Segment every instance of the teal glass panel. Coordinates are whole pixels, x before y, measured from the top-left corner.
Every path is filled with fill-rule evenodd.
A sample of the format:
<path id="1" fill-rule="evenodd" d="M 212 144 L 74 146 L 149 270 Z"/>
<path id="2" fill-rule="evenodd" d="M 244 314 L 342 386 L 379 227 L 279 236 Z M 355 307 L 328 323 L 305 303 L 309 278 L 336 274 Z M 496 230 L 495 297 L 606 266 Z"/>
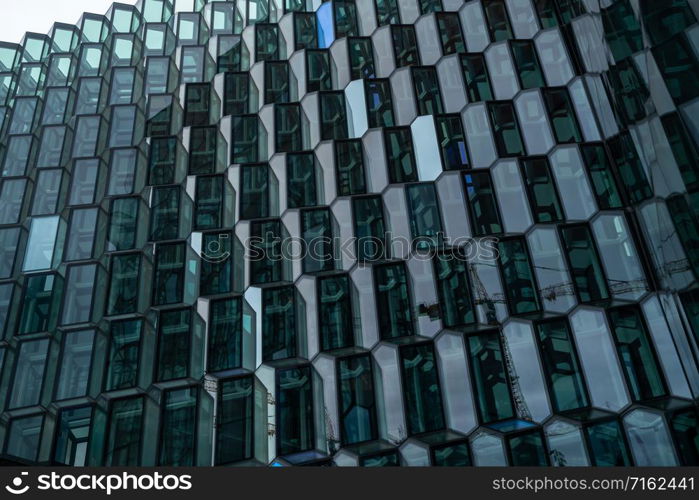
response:
<path id="1" fill-rule="evenodd" d="M 320 332 L 320 345 L 322 351 L 349 347 L 354 345 L 354 338 L 352 308 L 349 277 L 345 275 L 336 275 L 319 278 L 317 282 L 318 292 L 318 321 Z"/>
<path id="2" fill-rule="evenodd" d="M 311 372 L 311 367 L 307 365 L 297 368 L 290 368 L 277 371 L 276 428 L 277 451 L 280 456 L 314 449 L 313 398 Z"/>
<path id="3" fill-rule="evenodd" d="M 133 387 L 137 384 L 138 373 L 139 369 L 142 321 L 138 319 L 129 319 L 111 323 L 108 356 L 107 360 L 104 390 L 108 391 Z"/>
<path id="4" fill-rule="evenodd" d="M 248 105 L 250 98 L 250 94 L 249 73 L 227 73 L 224 78 L 224 99 L 223 97 L 224 116 L 233 115 L 240 115 L 245 114 L 248 110 Z M 265 102 L 269 102 L 266 98 Z"/>
<path id="5" fill-rule="evenodd" d="M 467 337 L 467 345 L 474 388 L 474 394 L 481 423 L 485 424 L 505 420 L 515 417 L 514 407 L 510 393 L 508 379 L 502 349 L 497 330 Z"/>
<path id="6" fill-rule="evenodd" d="M 413 80 L 419 115 L 426 115 L 441 114 L 443 111 L 442 101 L 437 74 L 435 69 L 431 67 L 413 67 L 412 72 Z"/>
<path id="7" fill-rule="evenodd" d="M 242 219 L 246 219 L 263 218 L 269 216 L 269 174 L 267 164 L 260 164 L 258 165 L 242 165 L 241 170 L 240 217 Z"/>
<path id="8" fill-rule="evenodd" d="M 286 156 L 287 172 L 287 204 L 288 208 L 299 208 L 317 205 L 315 157 L 310 153 L 291 153 Z"/>
<path id="9" fill-rule="evenodd" d="M 653 44 L 656 45 L 680 33 L 691 25 L 697 21 L 687 0 L 674 0 L 664 3 L 651 0 L 641 0 L 640 5 L 644 25 L 647 30 Z"/>
<path id="10" fill-rule="evenodd" d="M 498 244 L 501 271 L 503 279 L 503 287 L 508 300 L 509 311 L 513 315 L 523 314 L 540 311 L 541 307 L 531 264 L 524 238 L 511 238 L 513 239 L 500 240 Z"/>
<path id="11" fill-rule="evenodd" d="M 582 137 L 569 94 L 566 88 L 548 88 L 543 91 L 544 102 L 551 120 L 555 136 L 558 143 L 582 142 Z"/>
<path id="12" fill-rule="evenodd" d="M 521 167 L 523 176 L 532 213 L 538 223 L 542 223 L 557 222 L 563 220 L 563 213 L 548 161 L 546 157 L 537 157 L 535 158 L 528 158 L 521 161 Z"/>
<path id="13" fill-rule="evenodd" d="M 55 393 L 55 400 L 61 400 L 79 397 L 86 395 L 90 373 L 92 358 L 92 353 L 95 334 L 94 330 L 83 330 L 66 332 L 63 342 L 62 355 Z"/>
<path id="14" fill-rule="evenodd" d="M 418 181 L 417 165 L 416 163 L 411 131 L 409 127 L 384 128 L 384 140 L 386 152 L 386 164 L 388 169 L 389 179 L 391 183 L 395 183 L 414 182 Z"/>
<path id="15" fill-rule="evenodd" d="M 362 144 L 361 140 L 347 140 L 334 142 L 335 152 L 335 162 L 337 186 L 337 192 L 338 196 L 346 196 L 357 195 L 366 193 L 366 182 L 363 155 Z"/>
<path id="16" fill-rule="evenodd" d="M 190 309 L 162 311 L 159 315 L 158 352 L 156 378 L 160 382 L 187 377 L 189 373 L 191 342 L 191 332 L 190 328 L 191 316 Z"/>
<path id="17" fill-rule="evenodd" d="M 136 397 L 113 401 L 110 407 L 105 452 L 104 465 L 109 467 L 120 466 L 135 466 L 141 464 L 141 448 L 142 442 L 144 401 L 143 397 Z"/>
<path id="18" fill-rule="evenodd" d="M 585 428 L 586 435 L 589 445 L 589 451 L 592 465 L 597 467 L 608 466 L 630 466 L 631 462 L 627 448 L 618 422 L 613 421 L 594 424 Z"/>
<path id="19" fill-rule="evenodd" d="M 406 186 L 406 195 L 410 219 L 410 224 L 413 240 L 413 244 L 419 249 L 423 249 L 442 245 L 444 236 L 439 207 L 438 204 L 436 191 L 433 183 L 420 183 Z"/>
<path id="20" fill-rule="evenodd" d="M 345 105 L 345 97 L 344 92 L 320 92 L 321 140 L 339 140 L 348 138 L 347 115 Z"/>
<path id="21" fill-rule="evenodd" d="M 221 233 L 207 233 L 202 236 L 202 253 L 199 294 L 201 296 L 222 294 L 231 292 L 233 287 L 232 280 L 233 276 L 232 239 L 230 231 Z"/>
<path id="22" fill-rule="evenodd" d="M 372 365 L 370 356 L 365 354 L 338 359 L 337 372 L 340 412 L 340 429 L 342 446 L 376 439 L 378 435 L 378 424 L 376 410 Z"/>
<path id="23" fill-rule="evenodd" d="M 684 249 L 695 276 L 699 276 L 699 232 L 693 210 L 692 212 L 686 198 L 682 195 L 674 195 L 666 199 L 667 208 L 674 225 L 676 229 L 676 233 Z"/>
<path id="24" fill-rule="evenodd" d="M 445 421 L 442 404 L 442 399 L 434 350 L 431 344 L 414 345 L 404 346 L 400 348 L 402 371 L 403 388 L 408 434 L 410 435 L 439 430 L 445 428 Z"/>
<path id="25" fill-rule="evenodd" d="M 470 102 L 489 101 L 494 99 L 486 63 L 483 54 L 475 53 L 473 54 L 465 54 L 461 56 L 461 60 L 464 82 L 467 94 Z"/>
<path id="26" fill-rule="evenodd" d="M 682 463 L 686 466 L 695 466 L 699 464 L 699 420 L 696 410 L 692 409 L 688 409 L 677 413 L 670 418 L 670 425 Z"/>
<path id="27" fill-rule="evenodd" d="M 353 198 L 353 210 L 357 260 L 361 262 L 373 260 L 378 260 L 388 257 L 388 248 L 386 240 L 386 226 L 384 221 L 383 206 L 381 197 L 373 196 L 361 197 Z"/>
<path id="28" fill-rule="evenodd" d="M 497 234 L 503 231 L 491 178 L 487 171 L 472 171 L 464 175 L 466 194 L 470 210 L 469 211 L 472 231 L 475 236 L 482 236 L 490 234 Z"/>
<path id="29" fill-rule="evenodd" d="M 461 30 L 461 26 L 458 15 L 452 12 L 440 13 L 436 15 L 438 30 L 440 35 L 443 55 L 447 55 L 455 53 L 465 53 L 466 49 Z"/>
<path id="30" fill-rule="evenodd" d="M 488 108 L 496 144 L 500 157 L 524 156 L 525 151 L 520 132 L 519 125 L 511 101 L 496 101 L 488 104 Z"/>
<path id="31" fill-rule="evenodd" d="M 609 299 L 609 292 L 598 254 L 589 229 L 586 225 L 561 227 L 561 235 L 568 257 L 571 273 L 574 280 L 579 298 L 583 302 L 588 302 Z"/>
<path id="32" fill-rule="evenodd" d="M 468 444 L 464 443 L 459 443 L 457 444 L 447 444 L 433 447 L 431 451 L 432 455 L 432 466 L 445 467 L 464 467 L 472 465 Z"/>
<path id="33" fill-rule="evenodd" d="M 418 45 L 414 27 L 410 25 L 393 25 L 391 29 L 396 67 L 402 67 L 420 64 Z"/>
<path id="34" fill-rule="evenodd" d="M 280 222 L 277 220 L 270 220 L 266 221 L 256 221 L 251 223 L 250 236 L 251 253 L 250 268 L 250 283 L 255 284 L 276 282 L 282 280 L 282 274 L 281 231 Z"/>
<path id="35" fill-rule="evenodd" d="M 302 147 L 301 116 L 300 106 L 297 104 L 277 104 L 275 107 L 275 146 L 277 152 L 285 152 L 300 151 Z"/>
<path id="36" fill-rule="evenodd" d="M 306 92 L 313 92 L 325 90 L 332 90 L 332 75 L 330 62 L 329 51 L 322 49 L 306 49 L 306 69 L 307 75 Z"/>
<path id="37" fill-rule="evenodd" d="M 22 342 L 19 346 L 12 385 L 9 394 L 7 409 L 22 408 L 39 404 L 43 385 L 49 345 L 49 339 L 41 339 L 39 340 Z"/>
<path id="38" fill-rule="evenodd" d="M 466 142 L 460 115 L 441 115 L 434 117 L 436 130 L 443 164 L 445 170 L 452 170 L 469 168 L 470 164 Z"/>
<path id="39" fill-rule="evenodd" d="M 636 306 L 628 306 L 608 311 L 608 315 L 617 350 L 632 398 L 636 401 L 643 401 L 661 397 L 667 395 L 666 384 L 651 340 L 640 312 Z"/>
<path id="40" fill-rule="evenodd" d="M 395 125 L 391 91 L 391 87 L 388 79 L 368 79 L 364 81 L 367 104 L 368 123 L 370 128 L 383 127 L 391 127 Z"/>
<path id="41" fill-rule="evenodd" d="M 608 8 L 602 10 L 602 19 L 607 42 L 616 61 L 620 61 L 641 50 L 643 46 L 641 28 L 636 18 L 633 10 L 628 0 L 621 0 L 611 4 Z"/>
<path id="42" fill-rule="evenodd" d="M 177 137 L 155 137 L 151 139 L 149 159 L 149 184 L 153 185 L 170 184 L 175 182 L 175 178 L 177 166 Z"/>
<path id="43" fill-rule="evenodd" d="M 335 266 L 334 262 L 333 239 L 331 224 L 331 217 L 329 209 L 323 208 L 316 209 L 306 209 L 301 212 L 301 230 L 303 242 L 304 255 L 303 260 L 303 273 L 313 273 L 333 270 Z"/>
<path id="44" fill-rule="evenodd" d="M 32 462 L 36 462 L 39 452 L 39 448 L 44 418 L 42 414 L 25 417 L 15 418 L 10 421 L 8 432 L 8 437 L 5 446 L 5 453 L 9 456 Z"/>
<path id="45" fill-rule="evenodd" d="M 536 328 L 542 362 L 553 405 L 554 411 L 559 412 L 581 408 L 589 405 L 589 400 L 579 363 L 578 357 L 566 319 L 561 319 L 536 324 Z"/>
<path id="46" fill-rule="evenodd" d="M 136 237 L 138 221 L 139 202 L 140 198 L 117 198 L 112 201 L 109 237 L 109 250 L 114 251 L 128 250 L 136 247 Z"/>
<path id="47" fill-rule="evenodd" d="M 350 63 L 350 72 L 352 80 L 361 79 L 365 79 L 376 78 L 375 70 L 373 49 L 371 39 L 367 37 L 352 37 L 347 39 Z M 387 0 L 388 3 L 396 0 Z"/>
<path id="48" fill-rule="evenodd" d="M 374 267 L 374 275 L 376 303 L 378 314 L 379 331 L 382 339 L 389 339 L 414 335 L 412 308 L 410 301 L 410 295 L 406 273 L 403 263 L 393 263 Z"/>
<path id="49" fill-rule="evenodd" d="M 628 197 L 632 203 L 639 203 L 653 196 L 653 192 L 647 178 L 643 167 L 632 139 L 628 132 L 624 132 L 612 139 L 608 143 L 613 160 L 617 167 L 621 178 L 621 184 L 625 190 Z"/>
<path id="50" fill-rule="evenodd" d="M 546 85 L 540 63 L 539 62 L 535 47 L 533 42 L 528 40 L 512 40 L 510 44 L 515 65 L 519 75 L 519 79 L 522 89 L 527 89 L 545 87 Z"/>
<path id="51" fill-rule="evenodd" d="M 437 287 L 442 323 L 446 328 L 471 324 L 476 320 L 467 268 L 466 256 L 447 251 L 436 256 L 434 260 L 434 270 Z"/>
<path id="52" fill-rule="evenodd" d="M 488 0 L 483 2 L 483 6 L 490 34 L 491 40 L 495 42 L 514 38 L 507 11 L 505 0 Z"/>
<path id="53" fill-rule="evenodd" d="M 170 244 L 161 244 L 156 247 L 155 264 L 155 271 L 153 287 L 153 305 L 165 305 L 181 302 L 184 289 L 185 243 L 172 243 Z"/>
<path id="54" fill-rule="evenodd" d="M 203 230 L 217 228 L 223 226 L 224 186 L 224 178 L 216 176 L 198 176 L 196 180 L 195 204 L 194 209 L 195 216 L 194 219 L 194 230 Z"/>
<path id="55" fill-rule="evenodd" d="M 699 89 L 696 83 L 699 78 L 699 63 L 697 56 L 692 47 L 684 36 L 680 34 L 653 48 L 652 52 L 670 94 L 677 104 L 682 104 L 699 96 Z"/>
<path id="56" fill-rule="evenodd" d="M 86 465 L 86 458 L 93 410 L 91 406 L 85 406 L 81 407 L 65 409 L 60 411 L 58 422 L 58 429 L 56 433 L 56 442 L 54 454 L 54 461 L 58 464 L 70 466 L 82 466 Z"/>
<path id="57" fill-rule="evenodd" d="M 535 431 L 510 437 L 508 441 L 511 463 L 512 466 L 544 467 L 549 465 L 546 450 L 543 443 L 543 439 L 540 431 Z"/>
<path id="58" fill-rule="evenodd" d="M 218 417 L 216 423 L 216 442 L 215 463 L 219 465 L 231 463 L 252 458 L 253 450 L 253 423 L 254 401 L 254 387 L 253 376 L 226 380 L 219 382 L 218 401 Z"/>
<path id="59" fill-rule="evenodd" d="M 210 302 L 209 311 L 209 334 L 207 364 L 209 372 L 221 371 L 241 367 L 242 363 L 242 298 L 228 298 Z"/>
<path id="60" fill-rule="evenodd" d="M 178 238 L 180 195 L 180 190 L 179 186 L 162 187 L 154 188 L 152 193 L 151 210 L 151 228 L 150 239 L 154 241 L 170 240 Z"/>
<path id="61" fill-rule="evenodd" d="M 24 290 L 21 314 L 18 330 L 19 335 L 47 331 L 54 328 L 57 320 L 58 308 L 62 291 L 62 281 L 52 274 L 28 276 Z"/>
<path id="62" fill-rule="evenodd" d="M 661 120 L 676 162 L 680 171 L 684 183 L 688 191 L 694 192 L 699 190 L 699 150 L 689 134 L 678 113 L 670 113 L 663 116 Z"/>
<path id="63" fill-rule="evenodd" d="M 291 358 L 297 356 L 296 307 L 295 287 L 291 286 L 271 289 L 265 288 L 262 292 L 262 357 L 263 361 Z"/>
<path id="64" fill-rule="evenodd" d="M 617 185 L 610 161 L 605 148 L 602 144 L 586 144 L 581 146 L 581 151 L 591 180 L 592 186 L 600 209 L 611 209 L 620 208 L 623 204 Z"/>
<path id="65" fill-rule="evenodd" d="M 163 397 L 161 428 L 161 442 L 159 464 L 165 466 L 194 466 L 196 426 L 197 422 L 196 413 L 198 399 L 196 386 L 188 388 L 166 391 Z"/>

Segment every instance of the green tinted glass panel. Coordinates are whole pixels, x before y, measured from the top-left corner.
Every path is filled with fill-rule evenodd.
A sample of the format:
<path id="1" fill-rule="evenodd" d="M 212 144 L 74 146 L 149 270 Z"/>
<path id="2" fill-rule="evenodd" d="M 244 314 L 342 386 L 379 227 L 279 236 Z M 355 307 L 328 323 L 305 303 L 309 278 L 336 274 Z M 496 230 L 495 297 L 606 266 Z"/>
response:
<path id="1" fill-rule="evenodd" d="M 220 382 L 218 396 L 218 417 L 216 427 L 216 451 L 215 458 L 216 464 L 225 464 L 252 458 L 253 450 L 253 422 L 254 400 L 254 388 L 253 377 L 244 377 Z"/>
<path id="2" fill-rule="evenodd" d="M 277 451 L 279 456 L 314 449 L 313 408 L 313 397 L 310 365 L 298 368 L 285 369 L 277 371 L 277 393 L 276 404 L 277 412 L 276 419 L 277 423 L 276 427 Z"/>
<path id="3" fill-rule="evenodd" d="M 378 425 L 376 412 L 372 366 L 370 355 L 360 355 L 344 358 L 338 360 L 338 391 L 341 396 L 339 401 L 340 407 L 340 421 L 342 444 L 346 445 L 376 439 L 378 435 Z"/>
<path id="4" fill-rule="evenodd" d="M 105 391 L 134 387 L 137 383 L 142 325 L 141 320 L 124 320 L 111 323 L 111 331 L 105 381 Z"/>
<path id="5" fill-rule="evenodd" d="M 165 381 L 187 377 L 189 373 L 191 333 L 190 329 L 191 313 L 189 309 L 162 311 L 159 320 L 157 375 L 157 381 Z"/>
<path id="6" fill-rule="evenodd" d="M 538 324 L 536 328 L 538 335 L 540 354 L 552 401 L 556 412 L 576 409 L 588 406 L 589 402 L 580 367 L 576 350 L 571 337 L 571 333 L 566 320 L 556 320 Z"/>
<path id="7" fill-rule="evenodd" d="M 159 463 L 164 466 L 194 466 L 196 428 L 197 388 L 186 388 L 177 390 L 165 391 L 164 400 L 162 404 L 161 443 Z"/>
<path id="8" fill-rule="evenodd" d="M 291 358 L 296 356 L 296 311 L 295 288 L 292 286 L 272 289 L 263 289 L 262 296 L 262 361 Z"/>
<path id="9" fill-rule="evenodd" d="M 402 364 L 403 392 L 406 410 L 407 430 L 408 434 L 415 434 L 434 431 L 444 428 L 445 424 L 439 380 L 433 346 L 426 344 L 402 347 L 400 351 Z"/>
<path id="10" fill-rule="evenodd" d="M 353 320 L 349 277 L 345 275 L 323 277 L 318 279 L 318 308 L 321 351 L 353 346 L 354 342 Z"/>
<path id="11" fill-rule="evenodd" d="M 568 255 L 571 271 L 581 302 L 588 302 L 610 298 L 606 281 L 590 231 L 588 226 L 570 226 L 561 228 L 561 234 L 564 246 Z"/>
<path id="12" fill-rule="evenodd" d="M 608 314 L 614 336 L 618 354 L 625 374 L 629 389 L 634 400 L 639 401 L 647 400 L 667 395 L 665 383 L 652 342 L 638 308 L 634 306 L 612 309 Z"/>
<path id="13" fill-rule="evenodd" d="M 376 292 L 376 302 L 378 314 L 379 329 L 382 339 L 388 339 L 414 335 L 414 327 L 406 271 L 403 264 L 399 263 L 374 267 L 374 277 Z"/>
<path id="14" fill-rule="evenodd" d="M 546 157 L 538 157 L 536 158 L 529 158 L 521 162 L 522 171 L 532 212 L 537 222 L 542 223 L 557 222 L 563 220 L 563 214 L 559 199 L 547 159 Z"/>
<path id="15" fill-rule="evenodd" d="M 498 244 L 501 270 L 510 311 L 514 315 L 535 312 L 541 310 L 535 281 L 526 245 L 523 239 L 516 238 L 514 239 L 501 240 Z"/>
<path id="16" fill-rule="evenodd" d="M 494 191 L 490 177 L 487 171 L 478 172 L 474 171 L 464 175 L 464 179 L 467 199 L 469 203 L 471 224 L 474 235 L 479 236 L 501 233 L 503 229 L 501 223 Z"/>
<path id="17" fill-rule="evenodd" d="M 144 401 L 142 397 L 117 400 L 111 404 L 109 416 L 109 424 L 105 454 L 104 465 L 109 467 L 116 466 L 131 466 L 140 465 L 141 459 L 141 440 L 142 436 Z"/>
<path id="18" fill-rule="evenodd" d="M 489 332 L 467 337 L 467 343 L 470 363 L 474 385 L 474 389 L 480 421 L 485 424 L 515 417 L 514 408 L 510 393 L 508 379 L 501 346 L 498 336 L 498 332 Z"/>

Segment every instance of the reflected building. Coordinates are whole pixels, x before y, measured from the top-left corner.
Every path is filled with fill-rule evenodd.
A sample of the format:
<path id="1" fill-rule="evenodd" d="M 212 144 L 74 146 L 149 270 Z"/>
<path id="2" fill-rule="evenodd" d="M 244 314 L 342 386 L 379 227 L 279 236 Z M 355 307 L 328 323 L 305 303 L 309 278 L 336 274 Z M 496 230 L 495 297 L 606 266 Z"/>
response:
<path id="1" fill-rule="evenodd" d="M 134 6 L 117 3 L 104 15 L 84 14 L 76 25 L 56 23 L 47 35 L 27 33 L 21 44 L 0 43 L 0 443 L 3 462 L 86 465 L 590 466 L 699 465 L 699 22 L 699 2 L 640 0 L 141 0 Z"/>

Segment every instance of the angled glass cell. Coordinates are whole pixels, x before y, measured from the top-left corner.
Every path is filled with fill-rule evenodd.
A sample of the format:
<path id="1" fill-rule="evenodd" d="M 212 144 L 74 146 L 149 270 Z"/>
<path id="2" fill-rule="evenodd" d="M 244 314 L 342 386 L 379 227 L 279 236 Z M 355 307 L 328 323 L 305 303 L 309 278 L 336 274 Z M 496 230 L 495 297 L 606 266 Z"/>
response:
<path id="1" fill-rule="evenodd" d="M 195 459 L 197 428 L 197 416 L 198 390 L 195 386 L 190 388 L 168 390 L 164 393 L 162 409 L 159 464 L 165 466 L 193 466 Z"/>
<path id="2" fill-rule="evenodd" d="M 303 261 L 303 273 L 313 273 L 333 270 L 335 266 L 334 262 L 333 239 L 330 210 L 326 208 L 317 208 L 313 209 L 305 209 L 301 211 L 301 234 L 303 241 L 304 254 Z"/>
<path id="3" fill-rule="evenodd" d="M 376 302 L 376 307 L 379 312 L 378 316 L 381 339 L 392 339 L 402 337 L 411 336 L 415 334 L 413 322 L 413 317 L 406 268 L 402 262 L 379 265 L 373 267 Z"/>
<path id="4" fill-rule="evenodd" d="M 606 280 L 599 259 L 597 249 L 589 229 L 588 225 L 572 225 L 560 227 L 561 238 L 568 258 L 570 271 L 576 286 L 576 290 L 581 302 L 590 302 L 609 299 L 609 292 Z"/>
<path id="5" fill-rule="evenodd" d="M 140 286 L 139 274 L 141 270 L 141 257 L 140 253 L 132 253 L 130 254 L 116 254 L 111 257 L 110 268 L 110 278 L 109 289 L 106 312 L 107 315 L 116 315 L 134 313 L 138 312 L 138 298 Z"/>
<path id="6" fill-rule="evenodd" d="M 153 285 L 153 294 L 152 301 L 153 305 L 164 305 L 177 303 L 182 301 L 184 289 L 185 257 L 185 243 L 157 244 L 155 259 L 155 271 Z"/>
<path id="7" fill-rule="evenodd" d="M 108 356 L 105 369 L 104 390 L 109 391 L 128 388 L 136 386 L 138 380 L 143 322 L 139 319 L 127 319 L 110 323 L 110 331 Z"/>
<path id="8" fill-rule="evenodd" d="M 496 101 L 488 104 L 488 109 L 498 151 L 501 157 L 506 157 L 521 156 L 525 154 L 524 147 L 516 115 L 513 107 L 511 103 L 507 101 Z"/>
<path id="9" fill-rule="evenodd" d="M 503 354 L 500 338 L 498 331 L 489 331 L 466 337 L 469 361 L 475 394 L 479 419 L 484 424 L 505 420 L 515 417 L 515 412 L 509 385 L 509 380 Z"/>
<path id="10" fill-rule="evenodd" d="M 332 89 L 332 76 L 329 52 L 325 49 L 306 49 L 306 71 L 307 75 L 306 88 L 306 93 Z"/>
<path id="11" fill-rule="evenodd" d="M 516 237 L 500 240 L 498 244 L 500 266 L 509 308 L 512 315 L 525 314 L 539 311 L 541 307 L 536 284 L 527 246 L 523 238 Z"/>
<path id="12" fill-rule="evenodd" d="M 384 128 L 384 141 L 386 152 L 386 164 L 388 169 L 389 179 L 391 183 L 395 183 L 414 182 L 418 181 L 418 175 L 411 130 L 409 127 Z"/>
<path id="13" fill-rule="evenodd" d="M 474 235 L 478 236 L 482 236 L 490 234 L 498 234 L 503 232 L 498 206 L 491 178 L 488 171 L 472 171 L 464 175 L 464 180 L 467 200 L 468 202 L 471 225 Z"/>
<path id="14" fill-rule="evenodd" d="M 441 392 L 433 345 L 428 343 L 424 344 L 407 345 L 400 348 L 401 372 L 403 383 L 403 392 L 407 424 L 407 431 L 409 435 L 435 431 L 445 428 L 445 420 L 442 405 Z"/>
<path id="15" fill-rule="evenodd" d="M 395 61 L 396 67 L 401 67 L 415 65 L 419 65 L 420 62 L 417 39 L 415 32 L 415 28 L 411 25 L 392 25 L 391 29 Z"/>
<path id="16" fill-rule="evenodd" d="M 546 157 L 530 157 L 521 161 L 522 176 L 525 182 L 528 197 L 533 215 L 538 223 L 544 223 L 557 222 L 563 220 L 563 213 L 557 191 L 551 173 L 549 164 Z"/>
<path id="17" fill-rule="evenodd" d="M 347 115 L 345 104 L 345 97 L 344 92 L 336 91 L 324 91 L 319 94 L 320 114 L 321 140 L 340 140 L 348 138 Z"/>
<path id="18" fill-rule="evenodd" d="M 110 405 L 108 421 L 109 425 L 105 437 L 104 466 L 130 466 L 141 465 L 141 455 L 144 407 L 144 400 L 143 395 L 126 399 L 114 400 Z"/>
<path id="19" fill-rule="evenodd" d="M 362 194 L 366 193 L 366 181 L 363 157 L 362 142 L 358 139 L 350 140 L 334 141 L 336 178 L 337 182 L 337 192 L 338 196 L 348 196 Z"/>
<path id="20" fill-rule="evenodd" d="M 536 324 L 537 340 L 547 383 L 555 411 L 559 412 L 581 408 L 589 405 L 589 398 L 578 360 L 577 350 L 573 341 L 568 323 L 565 319 L 556 319 Z"/>
<path id="21" fill-rule="evenodd" d="M 215 464 L 220 465 L 240 461 L 252 458 L 253 452 L 253 419 L 255 400 L 253 375 L 220 381 L 218 387 L 218 417 L 216 425 L 216 441 Z"/>
<path id="22" fill-rule="evenodd" d="M 422 249 L 433 247 L 438 247 L 442 245 L 444 236 L 441 218 L 436 191 L 433 183 L 421 183 L 406 186 L 406 196 L 410 218 L 411 235 L 413 239 L 413 243 L 417 248 Z"/>
<path id="23" fill-rule="evenodd" d="M 286 156 L 287 178 L 287 204 L 288 208 L 299 208 L 312 206 L 316 205 L 318 200 L 316 184 L 316 177 L 315 158 L 312 152 L 306 153 L 291 153 Z"/>
<path id="24" fill-rule="evenodd" d="M 68 331 L 63 340 L 61 363 L 54 396 L 55 400 L 60 400 L 84 396 L 87 392 L 88 382 L 90 378 L 90 373 L 92 361 L 92 352 L 95 334 L 94 330 Z"/>
<path id="25" fill-rule="evenodd" d="M 367 79 L 371 78 L 375 78 L 376 74 L 375 69 L 373 49 L 371 38 L 365 37 L 349 37 L 347 42 L 348 46 L 350 69 L 350 76 L 352 80 L 363 78 Z M 378 8 L 378 0 L 377 1 L 377 10 Z M 385 3 L 390 3 L 390 0 Z"/>
<path id="26" fill-rule="evenodd" d="M 275 282 L 282 280 L 281 228 L 279 220 L 268 220 L 264 221 L 253 221 L 250 226 L 250 244 L 252 247 L 251 252 L 254 258 L 250 259 L 250 285 Z"/>
<path id="27" fill-rule="evenodd" d="M 18 347 L 18 354 L 14 374 L 12 386 L 9 391 L 7 405 L 8 409 L 22 408 L 39 404 L 44 381 L 44 376 L 49 344 L 49 339 L 40 339 L 38 340 L 22 342 Z"/>
<path id="28" fill-rule="evenodd" d="M 240 202 L 239 215 L 241 219 L 245 219 L 264 218 L 269 216 L 270 201 L 269 200 L 270 193 L 269 182 L 269 167 L 265 164 L 241 165 L 240 198 Z"/>
<path id="29" fill-rule="evenodd" d="M 191 309 L 177 309 L 173 310 L 162 311 L 158 320 L 158 341 L 156 371 L 156 380 L 162 382 L 187 377 L 189 373 L 191 346 Z"/>
<path id="30" fill-rule="evenodd" d="M 617 350 L 632 398 L 636 401 L 643 401 L 665 396 L 667 392 L 666 383 L 662 373 L 656 353 L 640 311 L 637 306 L 627 306 L 610 310 L 608 316 Z"/>
<path id="31" fill-rule="evenodd" d="M 242 363 L 242 337 L 243 333 L 242 310 L 242 299 L 237 297 L 211 301 L 209 307 L 209 321 L 208 344 L 207 369 L 212 372 L 221 371 L 240 367 Z"/>
<path id="32" fill-rule="evenodd" d="M 277 390 L 276 407 L 276 430 L 277 454 L 281 456 L 313 449 L 315 445 L 313 422 L 313 386 L 311 374 L 311 365 L 303 365 L 299 367 L 280 369 L 276 371 L 276 386 Z"/>

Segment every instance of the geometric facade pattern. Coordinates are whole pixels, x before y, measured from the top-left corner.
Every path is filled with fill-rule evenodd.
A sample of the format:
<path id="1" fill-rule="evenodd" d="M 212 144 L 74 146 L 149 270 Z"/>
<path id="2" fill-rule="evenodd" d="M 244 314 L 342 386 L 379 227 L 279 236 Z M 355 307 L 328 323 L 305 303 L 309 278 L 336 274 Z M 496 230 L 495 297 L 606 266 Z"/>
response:
<path id="1" fill-rule="evenodd" d="M 283 0 L 140 0 L 136 6 L 115 3 L 106 15 L 86 14 L 74 25 L 56 23 L 48 35 L 27 33 L 21 44 L 0 43 L 0 450 L 7 461 L 75 465 L 569 465 L 697 465 L 699 461 L 699 226 L 699 1 L 693 0 Z"/>

